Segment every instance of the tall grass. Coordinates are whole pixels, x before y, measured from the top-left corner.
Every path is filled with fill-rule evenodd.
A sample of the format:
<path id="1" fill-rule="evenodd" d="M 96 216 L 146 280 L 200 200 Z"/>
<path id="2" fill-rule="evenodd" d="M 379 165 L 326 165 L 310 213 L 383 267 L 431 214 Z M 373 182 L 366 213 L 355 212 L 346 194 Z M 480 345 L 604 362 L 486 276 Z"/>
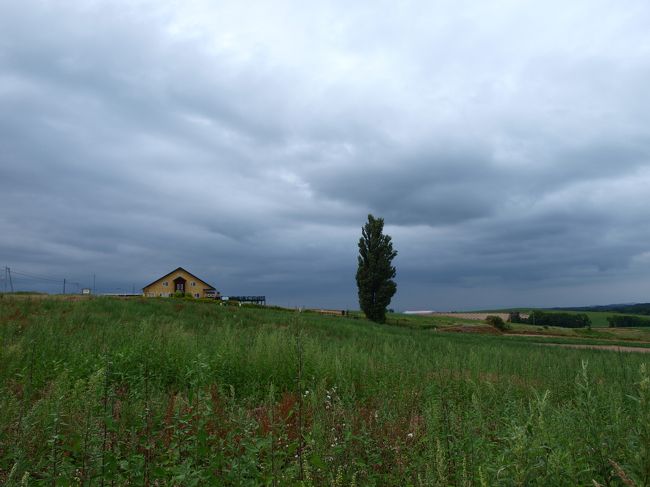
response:
<path id="1" fill-rule="evenodd" d="M 42 299 L 20 300 L 0 299 L 0 483 L 7 485 L 360 485 L 622 485 L 627 481 L 650 486 L 650 381 L 644 355 L 553 348 L 496 337 L 440 334 L 433 331 L 371 324 L 365 321 L 265 309 L 221 307 L 212 304 L 155 300 L 130 301 L 99 299 L 71 302 Z"/>

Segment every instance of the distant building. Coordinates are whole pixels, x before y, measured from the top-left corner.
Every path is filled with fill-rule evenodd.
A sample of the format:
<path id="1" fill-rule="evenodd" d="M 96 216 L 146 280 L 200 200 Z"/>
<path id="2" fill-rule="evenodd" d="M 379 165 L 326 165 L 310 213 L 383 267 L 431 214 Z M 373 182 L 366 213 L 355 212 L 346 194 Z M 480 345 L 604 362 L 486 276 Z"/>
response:
<path id="1" fill-rule="evenodd" d="M 177 269 L 157 279 L 143 288 L 143 295 L 146 297 L 168 297 L 177 292 L 188 294 L 196 298 L 216 298 L 220 296 L 219 292 L 211 285 L 179 266 Z"/>

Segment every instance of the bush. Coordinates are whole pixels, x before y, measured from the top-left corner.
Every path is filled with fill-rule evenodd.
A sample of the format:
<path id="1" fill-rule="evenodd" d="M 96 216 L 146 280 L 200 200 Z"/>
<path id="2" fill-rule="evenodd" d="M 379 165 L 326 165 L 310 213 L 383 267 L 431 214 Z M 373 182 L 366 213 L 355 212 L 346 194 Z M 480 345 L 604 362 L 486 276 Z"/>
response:
<path id="1" fill-rule="evenodd" d="M 607 318 L 610 327 L 646 327 L 650 326 L 650 319 L 643 318 L 635 316 L 617 315 L 612 315 Z"/>
<path id="2" fill-rule="evenodd" d="M 510 312 L 509 315 L 508 322 L 513 323 L 525 323 L 526 321 L 521 316 L 519 312 Z"/>
<path id="3" fill-rule="evenodd" d="M 500 316 L 490 315 L 485 318 L 486 323 L 502 331 L 505 331 L 510 329 L 511 328 Z"/>

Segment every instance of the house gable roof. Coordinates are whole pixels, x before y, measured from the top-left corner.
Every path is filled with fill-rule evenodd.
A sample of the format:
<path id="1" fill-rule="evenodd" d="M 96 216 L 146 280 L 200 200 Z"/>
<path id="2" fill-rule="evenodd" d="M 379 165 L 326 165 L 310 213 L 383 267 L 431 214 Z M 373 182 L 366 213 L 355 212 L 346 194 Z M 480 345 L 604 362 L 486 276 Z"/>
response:
<path id="1" fill-rule="evenodd" d="M 217 290 L 213 286 L 202 279 L 196 276 L 180 266 L 172 271 L 155 280 L 149 284 L 143 287 L 143 290 L 151 286 L 161 280 L 179 271 L 182 271 L 199 281 L 200 281 L 207 285 L 209 290 Z"/>

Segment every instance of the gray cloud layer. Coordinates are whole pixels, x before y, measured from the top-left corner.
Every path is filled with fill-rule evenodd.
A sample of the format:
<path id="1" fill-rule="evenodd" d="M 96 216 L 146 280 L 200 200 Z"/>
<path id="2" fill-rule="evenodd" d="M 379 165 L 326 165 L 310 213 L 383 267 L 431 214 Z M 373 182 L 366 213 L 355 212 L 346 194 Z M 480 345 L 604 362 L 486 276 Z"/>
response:
<path id="1" fill-rule="evenodd" d="M 139 287 L 179 264 L 212 281 L 223 293 L 263 293 L 279 304 L 355 307 L 356 241 L 368 211 L 384 217 L 399 253 L 397 308 L 453 308 L 516 305 L 585 304 L 648 299 L 650 284 L 650 192 L 650 34 L 650 6 L 644 1 L 513 2 L 356 2 L 353 6 L 328 2 L 203 2 L 8 2 L 0 5 L 0 255 L 13 268 L 38 275 L 61 276 L 86 284 L 95 271 L 102 289 Z"/>

